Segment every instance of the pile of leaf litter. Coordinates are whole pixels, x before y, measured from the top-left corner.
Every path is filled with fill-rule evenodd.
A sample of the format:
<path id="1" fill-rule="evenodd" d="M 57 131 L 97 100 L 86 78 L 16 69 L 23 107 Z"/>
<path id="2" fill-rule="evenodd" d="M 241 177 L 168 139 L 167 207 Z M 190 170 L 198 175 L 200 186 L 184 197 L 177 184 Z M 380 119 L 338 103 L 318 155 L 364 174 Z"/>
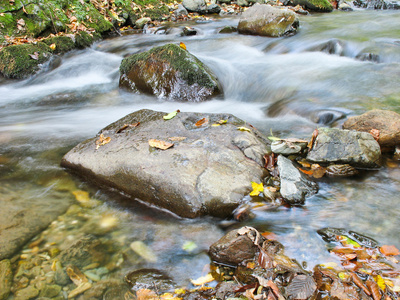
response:
<path id="1" fill-rule="evenodd" d="M 282 245 L 277 241 L 264 238 L 262 233 L 251 227 L 243 227 L 237 231 L 235 236 L 239 239 L 248 239 L 248 246 L 256 249 L 253 257 L 242 261 L 235 265 L 222 264 L 215 262 L 211 264 L 209 273 L 191 282 L 193 288 L 180 288 L 170 291 L 161 293 L 156 289 L 140 289 L 135 291 L 137 300 L 150 300 L 161 299 L 165 300 L 214 299 L 226 299 L 237 300 L 241 299 L 258 300 L 313 299 L 335 299 L 342 300 L 353 299 L 357 300 L 368 299 L 379 300 L 400 299 L 400 265 L 398 260 L 400 252 L 396 247 L 387 245 L 380 246 L 377 242 L 372 239 L 357 233 L 338 228 L 325 228 L 317 231 L 327 243 L 327 250 L 340 260 L 341 264 L 332 262 L 316 265 L 311 272 L 306 270 L 294 260 L 286 256 Z M 239 253 L 237 241 L 229 241 L 233 251 Z M 154 282 L 155 288 L 158 283 Z"/>

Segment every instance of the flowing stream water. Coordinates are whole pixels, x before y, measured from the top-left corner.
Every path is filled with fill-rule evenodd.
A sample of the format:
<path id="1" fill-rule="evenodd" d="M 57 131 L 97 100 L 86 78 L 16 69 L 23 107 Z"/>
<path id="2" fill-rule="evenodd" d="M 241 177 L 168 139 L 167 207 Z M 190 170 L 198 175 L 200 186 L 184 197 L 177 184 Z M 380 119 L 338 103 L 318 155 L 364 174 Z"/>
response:
<path id="1" fill-rule="evenodd" d="M 227 18 L 201 23 L 176 24 L 168 29 L 166 35 L 162 29 L 155 33 L 127 35 L 102 41 L 89 49 L 71 52 L 52 62 L 47 71 L 24 81 L 0 80 L 0 177 L 2 184 L 0 197 L 25 197 L 27 202 L 36 201 L 37 205 L 75 203 L 74 190 L 88 191 L 92 198 L 101 201 L 93 208 L 76 208 L 79 212 L 60 216 L 43 235 L 48 235 L 48 242 L 56 243 L 64 239 L 71 239 L 83 232 L 95 231 L 91 225 L 112 220 L 112 231 L 102 233 L 105 238 L 115 243 L 115 254 L 124 259 L 116 276 L 138 267 L 154 267 L 168 271 L 178 283 L 186 284 L 188 278 L 194 278 L 206 272 L 204 268 L 209 262 L 206 252 L 209 246 L 225 233 L 220 220 L 205 218 L 194 220 L 182 220 L 161 211 L 128 201 L 119 195 L 100 190 L 83 182 L 64 171 L 59 165 L 62 156 L 76 144 L 95 135 L 100 129 L 131 112 L 145 108 L 168 112 L 175 110 L 217 113 L 222 112 L 231 113 L 249 122 L 267 135 L 286 137 L 309 138 L 315 128 L 322 126 L 315 117 L 321 111 L 332 111 L 345 115 L 360 114 L 374 108 L 388 109 L 400 112 L 400 11 L 358 11 L 300 16 L 300 30 L 295 36 L 276 38 L 230 34 L 217 34 L 218 30 L 228 25 L 237 26 L 238 18 Z M 255 212 L 255 218 L 229 227 L 251 225 L 261 230 L 274 232 L 285 246 L 288 255 L 306 263 L 310 269 L 315 264 L 333 260 L 316 231 L 324 227 L 339 227 L 358 232 L 373 238 L 382 244 L 392 244 L 400 248 L 399 226 L 400 222 L 399 196 L 400 182 L 400 165 L 388 157 L 385 167 L 355 178 L 320 180 L 320 192 L 307 200 L 304 207 L 284 208 Z M 119 67 L 122 57 L 170 42 L 176 43 L 184 41 L 189 50 L 213 70 L 222 83 L 224 95 L 220 98 L 200 103 L 167 102 L 150 96 L 123 92 L 118 89 Z M 150 259 L 141 259 L 129 250 L 129 244 L 136 240 L 144 242 L 157 257 L 157 261 Z M 331 53 L 311 50 L 320 44 L 339 40 Z M 379 54 L 379 62 L 357 60 L 357 55 L 362 52 Z M 198 36 L 180 37 L 181 28 L 188 25 L 198 29 Z M 198 247 L 193 250 L 188 248 L 188 241 Z M 339 121 L 331 126 L 341 126 Z"/>

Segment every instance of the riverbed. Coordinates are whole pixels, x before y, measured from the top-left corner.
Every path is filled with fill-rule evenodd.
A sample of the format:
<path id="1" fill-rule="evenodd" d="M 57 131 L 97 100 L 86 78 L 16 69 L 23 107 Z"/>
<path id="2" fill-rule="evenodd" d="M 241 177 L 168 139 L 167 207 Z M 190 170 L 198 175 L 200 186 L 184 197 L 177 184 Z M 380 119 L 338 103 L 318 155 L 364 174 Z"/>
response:
<path id="1" fill-rule="evenodd" d="M 217 33 L 223 26 L 237 26 L 238 17 L 219 18 L 209 21 L 173 24 L 164 30 L 148 30 L 147 34 L 126 35 L 101 41 L 88 49 L 71 52 L 53 61 L 44 72 L 23 81 L 0 80 L 0 171 L 2 203 L 9 203 L 10 199 L 19 199 L 22 205 L 29 202 L 35 210 L 47 205 L 64 207 L 60 216 L 54 215 L 54 222 L 39 236 L 63 250 L 67 241 L 73 241 L 81 235 L 93 232 L 113 245 L 110 255 L 114 264 L 108 272 L 98 273 L 105 278 L 121 278 L 130 270 L 146 267 L 151 267 L 167 271 L 179 285 L 186 286 L 190 279 L 206 274 L 209 259 L 206 253 L 209 246 L 223 235 L 226 230 L 244 225 L 254 226 L 261 231 L 273 232 L 286 248 L 286 254 L 311 268 L 316 264 L 334 260 L 326 250 L 326 246 L 316 231 L 324 227 L 338 227 L 355 231 L 375 239 L 380 243 L 400 247 L 398 198 L 400 175 L 399 163 L 388 156 L 382 169 L 366 171 L 357 177 L 337 180 L 325 179 L 320 181 L 320 191 L 308 199 L 303 207 L 282 207 L 254 212 L 255 218 L 227 226 L 225 220 L 206 218 L 187 220 L 125 198 L 117 193 L 103 190 L 90 185 L 65 171 L 59 165 L 62 156 L 78 143 L 93 136 L 105 126 L 130 113 L 144 108 L 167 112 L 176 110 L 217 113 L 231 113 L 245 120 L 268 136 L 310 138 L 314 129 L 323 126 L 315 116 L 322 111 L 333 111 L 340 115 L 357 115 L 376 108 L 400 111 L 400 12 L 361 10 L 300 16 L 300 30 L 295 36 L 276 38 Z M 151 96 L 124 92 L 118 89 L 119 65 L 123 57 L 170 42 L 175 43 L 184 42 L 188 50 L 209 66 L 221 81 L 224 93 L 219 98 L 199 103 L 168 102 Z M 142 242 L 157 259 L 153 260 L 136 254 L 130 245 L 136 241 Z M 93 205 L 84 205 L 76 200 L 75 191 L 88 192 Z M 359 53 L 379 53 L 379 62 L 358 59 Z M 185 25 L 198 30 L 198 35 L 185 37 L 179 35 Z M 314 50 L 319 46 L 330 41 L 334 46 L 330 52 Z M 98 233 L 95 227 L 105 223 L 110 228 Z M 34 249 L 25 246 L 21 253 L 32 255 Z M 343 119 L 324 126 L 340 127 Z"/>

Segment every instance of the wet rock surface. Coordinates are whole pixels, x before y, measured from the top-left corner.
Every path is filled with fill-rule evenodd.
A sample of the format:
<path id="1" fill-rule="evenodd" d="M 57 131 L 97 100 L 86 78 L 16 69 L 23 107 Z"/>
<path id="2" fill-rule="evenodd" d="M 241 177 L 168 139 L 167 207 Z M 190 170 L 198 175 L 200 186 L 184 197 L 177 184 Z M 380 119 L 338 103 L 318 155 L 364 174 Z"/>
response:
<path id="1" fill-rule="evenodd" d="M 291 204 L 303 204 L 305 200 L 305 197 L 310 196 L 318 192 L 318 186 L 316 182 L 311 181 L 302 173 L 295 167 L 292 161 L 280 154 L 278 157 L 277 163 L 279 171 L 281 183 L 280 186 L 280 192 L 283 198 Z"/>
<path id="2" fill-rule="evenodd" d="M 366 132 L 374 134 L 374 130 L 376 132 L 377 140 L 381 147 L 382 151 L 389 150 L 393 150 L 394 147 L 400 144 L 400 115 L 396 112 L 385 110 L 373 110 L 363 114 L 359 116 L 350 117 L 344 122 L 343 127 L 345 129 Z"/>
<path id="3" fill-rule="evenodd" d="M 238 26 L 238 32 L 242 34 L 260 35 L 263 36 L 277 37 L 296 33 L 297 29 L 299 25 L 299 21 L 295 13 L 289 10 L 281 8 L 273 7 L 269 5 L 259 4 L 255 4 L 244 12 L 241 15 Z"/>
<path id="4" fill-rule="evenodd" d="M 100 137 L 95 137 L 79 144 L 64 156 L 62 165 L 100 184 L 117 189 L 130 196 L 169 210 L 181 216 L 191 218 L 202 215 L 229 216 L 251 190 L 250 181 L 259 181 L 267 173 L 263 166 L 263 155 L 268 152 L 269 144 L 256 130 L 242 131 L 238 129 L 246 123 L 230 114 L 180 113 L 170 120 L 164 120 L 165 113 L 148 110 L 140 110 L 121 119 L 101 130 L 100 134 L 110 138 L 110 142 L 96 149 L 96 141 Z M 148 146 L 151 139 L 173 142 L 173 147 L 163 150 Z M 126 124 L 141 123 L 120 133 L 115 133 Z M 226 120 L 226 124 L 219 125 L 219 120 Z"/>
<path id="5" fill-rule="evenodd" d="M 381 151 L 379 145 L 375 140 L 371 134 L 364 132 L 351 131 L 347 130 L 342 130 L 335 128 L 320 128 L 318 131 L 318 135 L 311 150 L 307 155 L 307 159 L 313 162 L 322 163 L 334 163 L 349 164 L 355 167 L 375 168 L 379 166 L 381 155 Z"/>
<path id="6" fill-rule="evenodd" d="M 161 271 L 156 269 L 142 269 L 136 270 L 130 272 L 125 276 L 125 280 L 133 290 L 146 289 L 152 289 L 155 285 L 162 293 L 169 290 L 173 290 L 174 286 L 174 282 L 168 275 Z"/>
<path id="7" fill-rule="evenodd" d="M 4 260 L 0 261 L 0 300 L 6 300 L 10 292 L 12 283 L 13 276 L 10 261 L 6 259 L 7 260 Z"/>
<path id="8" fill-rule="evenodd" d="M 161 98 L 165 98 L 170 100 L 187 101 L 202 101 L 221 93 L 222 89 L 218 80 L 212 72 L 198 59 L 187 51 L 174 44 L 166 44 L 166 45 L 153 48 L 149 51 L 129 56 L 122 61 L 120 68 L 120 79 L 119 83 L 120 87 L 130 90 L 137 91 L 149 94 L 153 94 Z"/>
<path id="9" fill-rule="evenodd" d="M 300 5 L 304 8 L 311 11 L 322 12 L 330 12 L 334 9 L 332 5 L 329 1 L 325 0 L 289 0 L 288 2 L 293 6 Z"/>
<path id="10" fill-rule="evenodd" d="M 70 201 L 65 201 L 61 203 L 58 199 L 54 198 L 45 203 L 38 198 L 23 192 L 23 188 L 21 185 L 21 189 L 17 195 L 8 188 L 6 183 L 0 189 L 2 195 L 0 202 L 2 208 L 0 211 L 0 259 L 10 258 L 15 252 L 27 242 L 47 227 L 59 215 L 65 212 L 71 203 Z"/>
<path id="11" fill-rule="evenodd" d="M 229 232 L 225 235 L 219 240 L 210 246 L 209 252 L 210 258 L 215 262 L 235 266 L 244 261 L 254 258 L 260 247 L 265 240 L 257 231 L 252 228 L 248 227 L 244 227 L 237 230 L 233 230 Z M 254 240 L 259 239 L 256 241 Z"/>

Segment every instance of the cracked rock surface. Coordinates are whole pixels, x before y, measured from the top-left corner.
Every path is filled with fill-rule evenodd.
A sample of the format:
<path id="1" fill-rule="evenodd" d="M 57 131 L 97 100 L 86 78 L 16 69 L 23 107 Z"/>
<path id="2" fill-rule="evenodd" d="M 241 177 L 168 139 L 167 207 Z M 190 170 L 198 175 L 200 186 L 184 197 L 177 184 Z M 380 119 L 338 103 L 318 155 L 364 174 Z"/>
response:
<path id="1" fill-rule="evenodd" d="M 140 110 L 124 117 L 101 130 L 97 136 L 80 143 L 63 157 L 61 165 L 72 170 L 77 174 L 99 185 L 117 190 L 129 196 L 170 211 L 180 216 L 191 218 L 203 215 L 222 217 L 229 216 L 251 190 L 251 181 L 260 182 L 267 172 L 263 167 L 263 155 L 270 151 L 269 142 L 256 130 L 235 116 L 228 114 L 217 114 L 182 112 L 169 120 L 162 119 L 167 113 L 148 110 Z M 154 139 L 174 143 L 173 147 L 163 150 L 150 147 L 148 141 Z M 101 133 L 105 138 L 110 137 L 109 142 L 96 148 L 96 143 Z M 126 124 L 134 124 L 139 122 L 138 126 L 129 128 L 117 133 Z M 250 128 L 251 132 L 237 130 L 242 126 Z M 221 120 L 227 120 L 226 124 L 211 126 Z M 197 121 L 204 119 L 204 124 L 196 126 Z M 181 137 L 186 139 L 170 141 L 174 137 Z"/>

